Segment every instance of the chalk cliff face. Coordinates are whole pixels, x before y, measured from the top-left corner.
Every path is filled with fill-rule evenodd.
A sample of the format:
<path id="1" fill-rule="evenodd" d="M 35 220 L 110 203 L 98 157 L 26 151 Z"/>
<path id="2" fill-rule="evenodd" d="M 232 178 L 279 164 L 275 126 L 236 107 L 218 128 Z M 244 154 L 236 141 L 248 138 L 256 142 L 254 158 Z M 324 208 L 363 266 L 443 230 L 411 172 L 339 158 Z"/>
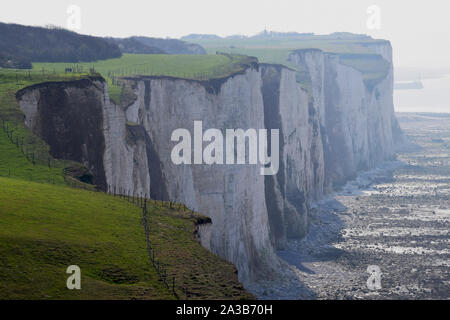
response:
<path id="1" fill-rule="evenodd" d="M 361 72 L 347 65 L 341 63 L 339 55 L 331 54 L 326 54 L 319 50 L 302 50 L 292 53 L 290 57 L 290 61 L 304 68 L 312 84 L 312 101 L 320 115 L 322 140 L 324 148 L 325 170 L 325 190 L 332 190 L 333 186 L 341 185 L 355 176 L 358 171 L 371 168 L 381 161 L 393 158 L 395 142 L 399 134 L 398 125 L 395 117 L 393 103 L 393 76 L 391 47 L 387 41 L 372 46 L 390 65 L 387 75 L 372 85 L 368 85 Z"/>
<path id="2" fill-rule="evenodd" d="M 135 123 L 128 121 L 127 116 L 126 109 L 116 105 L 109 100 L 107 86 L 104 82 L 101 89 L 104 99 L 102 104 L 103 108 L 103 129 L 105 141 L 105 150 L 102 156 L 104 164 L 107 188 L 110 192 L 124 193 L 141 196 L 149 196 L 150 188 L 150 183 L 149 152 L 147 152 L 149 147 L 148 137 L 143 128 Z"/>
<path id="3" fill-rule="evenodd" d="M 393 157 L 395 140 L 400 133 L 394 114 L 392 98 L 392 66 L 385 77 L 369 87 L 361 72 L 341 62 L 339 55 L 326 54 L 319 50 L 303 50 L 292 52 L 290 59 L 301 72 L 277 65 L 262 64 L 249 67 L 246 71 L 227 78 L 208 81 L 198 81 L 165 77 L 143 77 L 125 80 L 137 98 L 128 106 L 117 106 L 108 99 L 106 82 L 94 79 L 82 89 L 70 83 L 64 85 L 46 84 L 26 89 L 18 96 L 19 104 L 25 114 L 25 121 L 37 134 L 41 134 L 38 123 L 50 114 L 45 109 L 61 115 L 52 101 L 40 98 L 48 90 L 65 98 L 63 105 L 82 104 L 73 95 L 86 97 L 86 101 L 95 102 L 94 113 L 82 108 L 84 120 L 95 125 L 84 127 L 82 137 L 74 146 L 84 156 L 78 157 L 76 152 L 60 154 L 87 163 L 102 184 L 102 188 L 124 193 L 148 195 L 153 198 L 181 202 L 212 219 L 212 223 L 198 227 L 201 243 L 215 253 L 234 263 L 239 271 L 239 279 L 245 283 L 276 276 L 276 271 L 281 265 L 274 251 L 284 247 L 288 238 L 301 238 L 307 233 L 309 204 L 354 176 L 358 171 L 375 166 L 379 162 Z M 195 120 L 203 121 L 203 129 L 216 128 L 225 133 L 225 129 L 280 129 L 280 165 L 276 176 L 260 176 L 261 165 L 175 165 L 171 159 L 171 152 L 176 142 L 171 141 L 172 131 L 183 127 L 192 133 Z M 391 64 L 391 49 L 389 43 L 379 43 L 372 48 Z M 62 145 L 58 137 L 50 138 L 44 134 L 43 138 L 52 146 Z M 67 127 L 68 131 L 78 132 L 76 127 Z M 97 137 L 95 145 L 89 141 L 90 137 Z M 57 126 L 54 121 L 46 123 L 51 127 Z"/>
<path id="4" fill-rule="evenodd" d="M 297 83 L 295 71 L 280 66 L 268 65 L 262 65 L 263 97 L 266 129 L 280 129 L 280 168 L 278 174 L 274 176 L 265 176 L 265 199 L 268 209 L 272 241 L 278 249 L 284 248 L 287 237 L 302 237 L 306 234 L 308 203 L 318 198 L 323 193 L 324 179 L 324 172 L 323 149 L 320 128 L 320 118 L 319 111 L 309 99 L 308 93 Z"/>
<path id="5" fill-rule="evenodd" d="M 189 207 L 211 217 L 213 222 L 209 231 L 209 244 L 206 244 L 212 251 L 233 262 L 238 267 L 240 279 L 246 281 L 270 275 L 277 266 L 277 262 L 269 236 L 269 228 L 264 189 L 264 176 L 260 175 L 260 165 L 175 165 L 171 159 L 171 151 L 176 143 L 170 141 L 172 132 L 179 128 L 185 128 L 193 134 L 194 120 L 203 121 L 203 129 L 216 128 L 225 133 L 225 129 L 234 129 L 265 128 L 261 86 L 261 76 L 258 67 L 248 69 L 244 74 L 236 75 L 215 86 L 199 82 L 165 78 L 144 78 L 136 81 L 136 92 L 137 100 L 125 112 L 129 121 L 133 121 L 144 128 L 155 154 L 158 158 L 150 168 L 150 172 L 159 171 L 157 180 L 151 177 L 150 195 L 154 198 L 162 198 L 184 203 Z M 120 170 L 120 161 L 116 169 Z"/>

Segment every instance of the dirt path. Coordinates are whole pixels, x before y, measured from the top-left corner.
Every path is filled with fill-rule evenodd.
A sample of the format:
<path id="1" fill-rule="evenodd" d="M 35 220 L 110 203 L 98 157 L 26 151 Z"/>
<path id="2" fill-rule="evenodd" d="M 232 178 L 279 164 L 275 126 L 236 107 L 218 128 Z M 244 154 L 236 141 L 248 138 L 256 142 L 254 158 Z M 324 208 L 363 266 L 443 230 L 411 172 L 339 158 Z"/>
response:
<path id="1" fill-rule="evenodd" d="M 315 208 L 308 238 L 300 242 L 291 241 L 287 250 L 279 252 L 279 256 L 289 264 L 300 281 L 290 280 L 288 284 L 267 287 L 259 292 L 260 298 L 306 299 L 450 299 L 450 117 L 409 114 L 400 114 L 399 119 L 402 127 L 409 139 L 422 148 L 412 152 L 400 154 L 397 162 L 386 164 L 384 168 L 363 174 L 333 197 L 324 200 Z M 367 271 L 369 265 L 378 266 L 381 272 L 380 279 L 381 289 L 373 290 L 368 288 L 367 281 L 370 275 Z"/>

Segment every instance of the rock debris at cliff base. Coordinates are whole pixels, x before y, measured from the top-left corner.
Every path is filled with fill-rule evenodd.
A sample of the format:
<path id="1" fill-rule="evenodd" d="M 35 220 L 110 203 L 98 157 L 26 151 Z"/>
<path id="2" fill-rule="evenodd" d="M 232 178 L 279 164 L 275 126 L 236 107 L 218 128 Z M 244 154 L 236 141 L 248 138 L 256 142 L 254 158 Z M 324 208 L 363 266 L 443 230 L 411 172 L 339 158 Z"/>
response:
<path id="1" fill-rule="evenodd" d="M 382 167 L 360 175 L 358 179 L 347 184 L 340 192 L 318 204 L 313 213 L 308 237 L 302 241 L 290 241 L 286 250 L 279 252 L 279 256 L 293 268 L 296 276 L 287 278 L 284 283 L 260 283 L 251 288 L 258 297 L 264 299 L 450 299 L 450 126 L 450 115 L 399 114 L 400 125 L 411 141 L 422 148 L 400 153 L 397 162 L 387 163 Z M 366 272 L 368 265 L 378 265 L 381 270 L 381 290 L 369 291 L 366 282 L 370 275 Z"/>

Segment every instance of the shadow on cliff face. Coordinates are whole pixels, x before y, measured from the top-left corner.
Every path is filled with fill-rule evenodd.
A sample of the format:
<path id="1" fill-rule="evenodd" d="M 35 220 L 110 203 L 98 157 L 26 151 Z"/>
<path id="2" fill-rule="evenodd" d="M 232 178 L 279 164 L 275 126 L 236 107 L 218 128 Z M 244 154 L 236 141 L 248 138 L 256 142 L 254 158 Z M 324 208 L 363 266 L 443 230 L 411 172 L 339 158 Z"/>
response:
<path id="1" fill-rule="evenodd" d="M 83 79 L 69 83 L 63 82 L 43 83 L 26 88 L 17 93 L 18 100 L 23 96 L 35 90 L 39 91 L 36 114 L 33 118 L 32 129 L 33 133 L 42 138 L 50 147 L 50 153 L 54 158 L 75 161 L 87 167 L 77 166 L 68 169 L 73 176 L 86 183 L 93 183 L 103 190 L 106 186 L 106 179 L 103 164 L 103 152 L 105 145 L 103 130 L 102 91 L 95 86 L 91 79 Z"/>
<path id="2" fill-rule="evenodd" d="M 296 239 L 289 239 L 286 249 L 277 251 L 279 257 L 288 263 L 294 266 L 303 272 L 312 273 L 312 271 L 302 265 L 305 262 L 315 262 L 335 260 L 343 253 L 341 249 L 334 248 L 331 244 L 342 240 L 340 233 L 345 226 L 343 221 L 336 213 L 345 211 L 349 209 L 336 199 L 332 198 L 320 202 L 311 208 L 310 221 L 306 237 L 302 240 Z"/>

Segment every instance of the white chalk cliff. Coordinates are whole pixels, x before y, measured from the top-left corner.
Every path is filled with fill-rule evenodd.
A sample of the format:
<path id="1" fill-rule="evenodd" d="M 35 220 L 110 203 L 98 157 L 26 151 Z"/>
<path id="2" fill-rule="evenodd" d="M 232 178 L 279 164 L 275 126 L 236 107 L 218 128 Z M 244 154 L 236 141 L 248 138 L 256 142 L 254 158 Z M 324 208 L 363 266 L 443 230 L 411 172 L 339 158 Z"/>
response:
<path id="1" fill-rule="evenodd" d="M 253 64 L 243 72 L 224 79 L 198 81 L 165 77 L 142 77 L 125 80 L 137 98 L 128 106 L 117 106 L 108 99 L 106 82 L 96 80 L 92 82 L 102 113 L 101 124 L 104 148 L 88 152 L 102 153 L 105 179 L 105 187 L 137 194 L 147 194 L 153 198 L 181 202 L 212 219 L 212 225 L 201 227 L 200 234 L 202 245 L 237 265 L 240 280 L 246 283 L 263 278 L 276 278 L 280 263 L 274 251 L 285 246 L 288 237 L 302 237 L 307 233 L 309 204 L 354 176 L 360 170 L 369 169 L 381 161 L 393 158 L 396 135 L 400 134 L 394 113 L 392 97 L 393 91 L 392 58 L 391 47 L 387 41 L 373 44 L 373 50 L 391 65 L 384 78 L 369 83 L 361 72 L 341 62 L 340 55 L 327 54 L 319 50 L 303 50 L 291 52 L 290 61 L 303 70 L 300 81 L 298 72 L 283 66 L 266 64 Z M 175 129 L 185 128 L 193 132 L 194 120 L 202 120 L 204 129 L 280 129 L 280 169 L 276 176 L 260 176 L 260 165 L 174 165 L 170 157 L 173 146 L 171 135 Z M 25 114 L 25 123 L 31 123 L 45 106 L 39 103 L 38 87 L 24 90 L 18 97 L 19 104 Z M 310 85 L 309 89 L 301 84 L 306 80 Z M 62 90 L 71 90 L 69 82 Z"/>

